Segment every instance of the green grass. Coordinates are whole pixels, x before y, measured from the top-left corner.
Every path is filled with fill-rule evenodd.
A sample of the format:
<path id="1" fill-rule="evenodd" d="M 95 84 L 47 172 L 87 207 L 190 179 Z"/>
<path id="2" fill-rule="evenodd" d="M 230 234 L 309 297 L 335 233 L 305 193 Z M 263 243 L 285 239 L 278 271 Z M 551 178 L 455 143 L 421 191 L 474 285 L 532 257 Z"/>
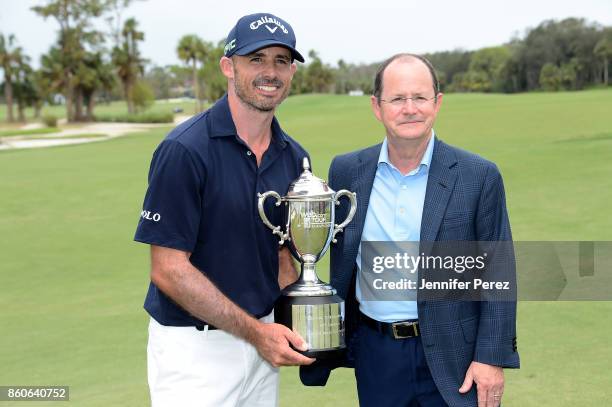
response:
<path id="1" fill-rule="evenodd" d="M 146 314 L 141 308 L 148 282 L 148 249 L 131 241 L 146 186 L 146 176 L 152 152 L 167 131 L 162 129 L 100 143 L 40 149 L 0 151 L 0 367 L 0 385 L 70 384 L 73 406 L 144 406 L 148 404 L 146 377 Z M 440 138 L 496 161 L 504 177 L 514 237 L 519 240 L 612 240 L 612 218 L 609 213 L 612 196 L 612 91 L 511 95 L 446 95 L 436 129 Z M 612 302 L 523 302 L 519 304 L 518 342 L 523 368 L 507 372 L 504 406 L 599 406 L 609 404 L 612 321 Z M 325 179 L 332 156 L 381 141 L 384 131 L 372 115 L 366 97 L 311 95 L 288 98 L 278 113 L 284 128 L 311 152 L 315 174 Z M 333 373 L 327 388 L 306 388 L 300 385 L 295 367 L 282 369 L 281 406 L 357 406 L 353 372 L 344 368 Z M 321 276 L 327 278 L 327 256 L 318 266 Z M 13 403 L 18 406 L 42 406 L 53 403 Z"/>
<path id="2" fill-rule="evenodd" d="M 30 129 L 24 130 L 20 129 L 8 130 L 0 130 L 0 137 L 13 136 L 32 135 L 36 135 L 52 133 L 56 133 L 60 131 L 60 129 L 53 127 L 48 127 L 44 128 Z"/>
<path id="3" fill-rule="evenodd" d="M 161 113 L 171 113 L 175 107 L 179 107 L 183 109 L 183 114 L 193 114 L 195 111 L 195 104 L 189 101 L 173 102 L 166 102 L 162 100 L 158 100 L 148 109 L 144 113 L 158 114 Z M 94 114 L 104 116 L 109 116 L 128 115 L 127 108 L 125 101 L 117 101 L 109 103 L 101 103 L 97 104 L 94 110 Z M 60 119 L 66 117 L 65 105 L 57 105 L 55 106 L 45 106 L 42 110 L 41 117 L 48 115 L 52 115 Z M 0 103 L 0 122 L 4 122 L 6 118 L 6 105 Z M 27 121 L 34 121 L 34 112 L 32 108 L 26 108 L 25 114 Z"/>
<path id="4" fill-rule="evenodd" d="M 107 137 L 107 135 L 106 134 L 98 133 L 84 133 L 82 134 L 76 134 L 65 136 L 57 137 L 53 137 L 53 135 L 51 135 L 47 137 L 38 137 L 28 138 L 28 140 L 47 140 L 51 138 L 66 139 L 79 139 L 94 138 L 94 139 Z"/>
<path id="5" fill-rule="evenodd" d="M 131 114 L 110 114 L 106 113 L 100 114 L 96 114 L 95 121 L 100 122 L 117 122 L 140 123 L 172 123 L 174 119 L 174 114 L 171 112 L 143 112 L 145 113 Z"/>

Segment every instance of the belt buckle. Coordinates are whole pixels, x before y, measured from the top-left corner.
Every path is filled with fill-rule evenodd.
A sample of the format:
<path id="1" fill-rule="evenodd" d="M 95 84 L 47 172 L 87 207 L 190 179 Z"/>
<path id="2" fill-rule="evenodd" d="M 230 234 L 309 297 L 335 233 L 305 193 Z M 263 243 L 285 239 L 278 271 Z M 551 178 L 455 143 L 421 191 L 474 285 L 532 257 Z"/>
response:
<path id="1" fill-rule="evenodd" d="M 418 336 L 418 330 L 416 320 L 411 322 L 401 322 L 393 323 L 392 326 L 393 335 L 395 339 L 403 339 L 410 338 Z M 407 333 L 400 332 L 401 328 L 412 328 L 412 333 L 405 332 Z"/>

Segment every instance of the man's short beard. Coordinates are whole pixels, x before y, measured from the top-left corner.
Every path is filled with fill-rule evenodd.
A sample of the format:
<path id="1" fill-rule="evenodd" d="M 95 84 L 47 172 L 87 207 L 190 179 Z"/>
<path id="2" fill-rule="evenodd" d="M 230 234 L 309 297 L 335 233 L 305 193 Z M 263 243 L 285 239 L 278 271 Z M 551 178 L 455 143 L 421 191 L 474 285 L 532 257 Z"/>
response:
<path id="1" fill-rule="evenodd" d="M 276 105 L 271 105 L 266 104 L 258 103 L 258 101 L 254 99 L 250 99 L 245 96 L 238 82 L 235 82 L 235 92 L 238 98 L 248 107 L 254 110 L 262 112 L 268 112 L 273 111 L 276 107 Z"/>
<path id="2" fill-rule="evenodd" d="M 239 74 L 235 68 L 234 73 L 235 77 L 234 82 L 234 91 L 237 96 L 247 107 L 260 112 L 267 112 L 274 111 L 277 106 L 287 97 L 288 89 L 287 89 L 278 102 L 271 101 L 268 103 L 259 100 L 254 96 L 250 99 L 242 87 Z M 268 83 L 277 83 L 281 88 L 284 84 L 277 79 L 268 80 L 256 79 L 253 84 L 254 87 L 261 84 Z"/>

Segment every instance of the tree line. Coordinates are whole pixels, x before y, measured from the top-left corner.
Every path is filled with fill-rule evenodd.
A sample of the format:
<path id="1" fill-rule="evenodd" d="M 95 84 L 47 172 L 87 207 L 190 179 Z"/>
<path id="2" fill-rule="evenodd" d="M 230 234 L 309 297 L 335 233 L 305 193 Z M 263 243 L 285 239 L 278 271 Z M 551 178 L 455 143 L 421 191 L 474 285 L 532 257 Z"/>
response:
<path id="1" fill-rule="evenodd" d="M 46 4 L 31 9 L 43 18 L 55 20 L 59 27 L 56 41 L 40 59 L 40 69 L 32 69 L 29 58 L 13 36 L 0 33 L 0 67 L 4 74 L 1 88 L 7 107 L 7 121 L 15 121 L 13 106 L 17 106 L 17 120 L 25 121 L 24 109 L 32 106 L 37 118 L 44 103 L 65 103 L 67 121 L 93 120 L 95 105 L 101 101 L 125 99 L 129 115 L 145 109 L 156 99 L 190 96 L 196 99 L 195 112 L 203 110 L 205 103 L 215 100 L 225 92 L 225 80 L 217 66 L 223 52 L 224 40 L 214 42 L 206 41 L 194 34 L 184 35 L 177 44 L 176 53 L 183 65 L 155 66 L 142 56 L 138 46 L 146 39 L 134 17 L 123 21 L 122 14 L 133 0 L 48 0 Z M 509 93 L 539 90 L 576 90 L 596 85 L 608 86 L 609 70 L 612 59 L 612 28 L 576 18 L 569 18 L 561 21 L 548 20 L 526 32 L 524 38 L 515 38 L 503 45 L 470 51 L 456 50 L 425 54 L 437 69 L 443 92 L 500 92 Z M 340 59 L 334 67 L 324 63 L 315 50 L 310 50 L 306 64 L 298 69 L 292 82 L 292 94 L 311 93 L 332 93 L 343 94 L 357 90 L 370 95 L 373 90 L 373 78 L 379 63 L 365 64 L 351 64 Z M 100 19 L 106 21 L 108 28 L 104 32 L 95 23 Z"/>
<path id="2" fill-rule="evenodd" d="M 93 120 L 96 101 L 105 98 L 120 84 L 130 113 L 135 112 L 137 108 L 146 106 L 148 93 L 152 99 L 152 91 L 138 81 L 144 72 L 144 65 L 147 61 L 141 57 L 137 44 L 144 40 L 144 33 L 138 30 L 136 19 L 121 20 L 122 11 L 131 4 L 131 0 L 49 0 L 44 5 L 32 7 L 33 11 L 44 19 L 54 19 L 59 26 L 56 43 L 41 57 L 39 70 L 32 69 L 29 58 L 17 44 L 14 36 L 0 34 L 0 66 L 4 72 L 4 97 L 7 107 L 7 121 L 14 121 L 13 104 L 17 104 L 18 120 L 25 121 L 24 108 L 28 106 L 34 107 L 35 117 L 39 117 L 43 104 L 56 102 L 59 94 L 66 106 L 67 121 Z M 97 18 L 103 18 L 108 22 L 109 28 L 106 33 L 93 26 Z M 113 39 L 110 48 L 105 44 L 109 36 Z"/>
<path id="3" fill-rule="evenodd" d="M 503 45 L 479 49 L 474 51 L 458 50 L 429 53 L 424 55 L 431 61 L 438 74 L 442 90 L 446 92 L 487 92 L 510 93 L 544 90 L 548 91 L 565 90 L 578 90 L 593 86 L 608 86 L 610 65 L 612 61 L 612 27 L 607 27 L 578 18 L 568 18 L 560 21 L 546 20 L 536 27 L 527 31 L 524 38 L 515 38 Z M 326 78 L 331 77 L 326 84 L 326 90 L 338 93 L 346 93 L 351 90 L 359 89 L 370 95 L 373 90 L 373 78 L 380 63 L 355 65 L 339 60 L 336 67 L 325 66 Z"/>
<path id="4" fill-rule="evenodd" d="M 439 71 L 442 84 L 448 91 L 477 92 L 497 92 L 510 93 L 540 90 L 577 90 L 599 85 L 607 86 L 609 82 L 608 72 L 612 58 L 612 27 L 605 27 L 576 18 L 568 18 L 560 21 L 548 20 L 527 32 L 523 39 L 516 38 L 503 45 L 485 48 L 470 52 L 466 51 L 458 51 L 434 53 L 427 55 Z"/>
<path id="5" fill-rule="evenodd" d="M 570 18 L 559 21 L 549 20 L 526 32 L 524 38 L 515 38 L 503 45 L 479 49 L 474 51 L 458 50 L 438 52 L 425 54 L 437 70 L 442 90 L 446 92 L 486 92 L 509 93 L 533 91 L 578 90 L 593 86 L 607 86 L 609 82 L 609 71 L 612 60 L 612 27 L 606 27 L 577 18 Z M 323 62 L 315 50 L 308 53 L 307 63 L 298 69 L 292 82 L 292 94 L 311 93 L 328 93 L 345 94 L 356 89 L 370 95 L 373 91 L 373 78 L 381 61 L 369 64 L 352 64 L 339 59 L 335 68 Z M 200 87 L 204 87 L 200 94 L 203 99 L 214 100 L 224 93 L 225 82 L 217 67 L 217 62 L 223 51 L 223 41 L 219 41 L 209 54 L 212 58 L 201 58 L 203 68 L 189 81 L 190 71 L 180 66 L 155 67 L 144 76 L 155 91 L 158 98 L 177 96 L 177 91 L 186 83 L 200 83 Z"/>
<path id="6" fill-rule="evenodd" d="M 69 122 L 94 120 L 94 110 L 97 102 L 123 99 L 127 104 L 128 115 L 132 115 L 147 108 L 163 90 L 164 82 L 168 76 L 165 69 L 161 69 L 165 77 L 160 81 L 155 80 L 160 69 L 156 66 L 147 71 L 148 60 L 142 57 L 139 46 L 145 39 L 144 32 L 140 31 L 137 20 L 132 18 L 123 21 L 122 16 L 125 9 L 135 0 L 48 0 L 44 5 L 32 7 L 33 11 L 44 19 L 54 19 L 58 25 L 57 40 L 41 58 L 39 70 L 32 69 L 29 58 L 18 44 L 14 35 L 0 34 L 0 68 L 4 74 L 1 88 L 7 108 L 7 122 L 15 121 L 14 106 L 17 106 L 17 120 L 25 122 L 25 107 L 33 107 L 35 117 L 39 118 L 43 103 L 65 103 L 66 117 Z M 188 64 L 195 80 L 188 85 L 195 86 L 195 95 L 201 100 L 207 95 L 199 90 L 198 85 L 211 69 L 209 61 L 220 58 L 219 45 L 204 41 L 193 35 L 186 35 L 180 39 L 176 49 L 178 58 Z M 167 72 L 177 71 L 185 86 L 184 74 L 188 69 L 176 65 Z M 107 30 L 100 30 L 96 24 L 101 19 L 107 22 Z M 219 85 L 218 78 L 210 81 L 211 88 L 216 90 Z"/>

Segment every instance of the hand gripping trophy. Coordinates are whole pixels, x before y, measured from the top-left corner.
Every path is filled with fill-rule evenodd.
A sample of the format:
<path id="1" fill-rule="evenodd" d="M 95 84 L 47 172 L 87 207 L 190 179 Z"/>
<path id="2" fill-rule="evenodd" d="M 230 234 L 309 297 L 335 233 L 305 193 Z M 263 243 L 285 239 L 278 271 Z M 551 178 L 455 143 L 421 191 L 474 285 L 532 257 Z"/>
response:
<path id="1" fill-rule="evenodd" d="M 346 190 L 334 191 L 322 180 L 311 173 L 308 158 L 303 158 L 304 170 L 298 179 L 292 182 L 285 197 L 281 197 L 276 191 L 269 191 L 258 195 L 258 210 L 263 221 L 280 239 L 279 244 L 287 243 L 292 254 L 301 264 L 301 273 L 297 281 L 284 289 L 275 307 L 275 322 L 280 323 L 299 333 L 309 346 L 307 351 L 302 353 L 310 357 L 325 359 L 334 356 L 345 348 L 344 327 L 344 301 L 337 295 L 335 289 L 318 278 L 315 269 L 315 264 L 325 253 L 332 242 L 336 242 L 335 236 L 352 220 L 356 210 L 356 194 Z M 270 223 L 264 211 L 264 201 L 271 196 L 276 198 L 276 206 L 285 205 L 286 211 L 286 232 L 282 231 L 280 226 L 275 226 Z M 340 224 L 335 224 L 335 207 L 343 195 L 350 200 L 351 206 L 347 218 Z"/>

